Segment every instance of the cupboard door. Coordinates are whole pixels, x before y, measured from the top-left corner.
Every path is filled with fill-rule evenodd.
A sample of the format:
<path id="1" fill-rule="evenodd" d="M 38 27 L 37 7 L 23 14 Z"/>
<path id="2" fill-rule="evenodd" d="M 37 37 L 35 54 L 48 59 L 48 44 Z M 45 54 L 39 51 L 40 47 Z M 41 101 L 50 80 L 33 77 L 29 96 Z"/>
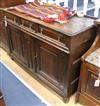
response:
<path id="1" fill-rule="evenodd" d="M 24 51 L 25 53 L 24 47 L 25 49 L 24 42 L 24 37 L 23 33 L 20 33 L 22 32 L 17 29 L 13 27 L 8 26 L 10 27 L 8 27 L 9 33 L 9 34 L 10 48 L 11 46 L 10 50 L 11 48 L 11 55 L 12 55 L 17 59 L 19 60 L 17 61 L 21 61 L 25 64 L 27 64 L 27 61 L 25 55 Z"/>
<path id="2" fill-rule="evenodd" d="M 67 54 L 66 54 L 63 52 L 49 45 L 48 44 L 41 41 L 37 41 L 36 48 L 37 46 L 36 50 L 37 48 L 37 74 L 47 82 L 48 81 L 54 85 L 56 87 L 61 90 L 63 90 L 64 89 L 65 77 L 67 73 Z"/>
<path id="3" fill-rule="evenodd" d="M 11 52 L 10 54 L 14 60 L 18 61 L 18 62 L 27 67 L 30 69 L 31 69 L 31 71 L 35 70 L 35 60 L 34 56 L 35 57 L 34 42 L 35 41 L 34 38 L 33 38 L 27 34 L 25 34 L 25 33 L 21 31 L 16 28 L 9 26 L 8 29 L 9 34 L 10 48 L 10 52 Z"/>

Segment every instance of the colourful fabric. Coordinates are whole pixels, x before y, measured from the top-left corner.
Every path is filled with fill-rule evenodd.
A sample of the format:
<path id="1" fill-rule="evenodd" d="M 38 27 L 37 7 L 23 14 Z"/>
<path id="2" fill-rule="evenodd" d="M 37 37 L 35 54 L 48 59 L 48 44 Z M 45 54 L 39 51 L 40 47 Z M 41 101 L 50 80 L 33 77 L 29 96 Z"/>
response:
<path id="1" fill-rule="evenodd" d="M 21 5 L 15 6 L 11 8 L 8 9 L 13 10 L 15 10 L 22 13 L 36 18 L 40 18 L 40 19 L 45 17 L 49 15 L 58 14 L 62 13 L 64 9 L 65 11 L 65 9 L 66 8 L 62 7 L 56 5 L 50 4 L 46 4 L 40 5 L 40 2 L 37 0 L 34 1 L 34 2 Z"/>

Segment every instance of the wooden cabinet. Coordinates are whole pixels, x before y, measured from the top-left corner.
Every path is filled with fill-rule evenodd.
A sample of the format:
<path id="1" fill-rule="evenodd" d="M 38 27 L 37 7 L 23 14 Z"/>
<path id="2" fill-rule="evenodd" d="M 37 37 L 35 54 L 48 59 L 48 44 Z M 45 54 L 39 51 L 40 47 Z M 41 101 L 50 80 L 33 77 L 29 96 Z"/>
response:
<path id="1" fill-rule="evenodd" d="M 76 102 L 79 102 L 85 105 L 90 106 L 88 105 L 95 106 L 100 106 L 100 92 L 99 94 L 100 90 L 100 27 L 99 25 L 98 27 L 98 34 L 95 40 L 95 41 L 92 46 L 87 53 L 82 56 L 82 65 L 81 69 L 80 78 L 79 84 L 76 97 Z M 98 24 L 100 25 L 100 23 Z"/>
<path id="2" fill-rule="evenodd" d="M 1 8 L 5 8 L 16 5 L 25 3 L 25 0 L 0 0 L 0 47 L 1 47 L 7 51 L 8 52 L 9 51 L 8 42 L 8 37 L 4 23 L 4 17 L 2 13 Z"/>
<path id="3" fill-rule="evenodd" d="M 69 23 L 65 24 L 54 23 L 50 24 L 51 23 L 46 23 L 38 19 L 31 17 L 26 17 L 25 14 L 15 12 L 7 10 L 3 10 L 3 15 L 7 17 L 7 28 L 8 36 L 10 51 L 9 55 L 18 63 L 22 66 L 23 66 L 30 72 L 32 72 L 31 75 L 33 74 L 37 79 L 40 79 L 40 82 L 44 82 L 45 84 L 46 85 L 53 89 L 59 95 L 63 98 L 64 102 L 68 101 L 71 95 L 76 91 L 78 82 L 80 67 L 80 58 L 89 48 L 93 42 L 96 35 L 96 28 L 93 22 L 95 20 L 88 17 L 80 18 L 76 16 L 72 17 Z"/>
<path id="4" fill-rule="evenodd" d="M 55 88 L 55 91 L 60 93 L 61 96 L 63 96 L 66 94 L 63 94 L 64 90 L 64 88 L 66 81 L 67 69 L 69 58 L 68 59 L 69 54 L 64 53 L 58 49 L 50 45 L 27 34 L 14 27 L 12 27 L 8 25 L 7 30 L 8 30 L 9 40 L 10 50 L 10 54 L 11 58 L 18 62 L 25 67 L 34 73 L 35 72 L 38 77 L 42 80 L 49 85 L 50 85 L 51 82 L 51 87 L 53 87 L 54 90 Z M 54 84 L 56 86 L 54 87 L 53 86 Z"/>
<path id="5" fill-rule="evenodd" d="M 100 106 L 100 92 L 99 94 L 100 90 L 100 86 L 99 84 L 96 88 L 95 84 L 99 77 L 100 72 L 100 68 L 98 68 L 90 64 L 91 63 L 84 62 L 82 65 L 80 80 L 79 88 L 77 93 L 76 102 L 79 102 L 84 105 L 87 106 L 91 105 L 92 106 Z"/>

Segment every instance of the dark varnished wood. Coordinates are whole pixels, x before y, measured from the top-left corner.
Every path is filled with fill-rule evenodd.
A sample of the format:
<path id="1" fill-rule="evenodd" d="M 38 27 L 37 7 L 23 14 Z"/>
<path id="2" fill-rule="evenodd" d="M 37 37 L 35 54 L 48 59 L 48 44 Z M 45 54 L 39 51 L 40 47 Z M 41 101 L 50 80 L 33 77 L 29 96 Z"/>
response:
<path id="1" fill-rule="evenodd" d="M 97 36 L 93 44 L 89 50 L 82 56 L 82 65 L 81 69 L 80 78 L 79 84 L 76 97 L 76 102 L 79 102 L 85 105 L 90 106 L 88 105 L 95 106 L 100 106 L 100 92 L 99 94 L 100 90 L 100 86 L 98 87 L 94 87 L 94 84 L 95 82 L 98 78 L 98 73 L 100 72 L 100 68 L 95 66 L 96 65 L 93 65 L 86 61 L 85 60 L 87 56 L 99 48 L 100 48 L 100 21 L 98 20 L 96 20 L 95 23 L 97 24 L 98 30 Z"/>
<path id="2" fill-rule="evenodd" d="M 55 88 L 56 92 L 60 93 L 61 96 L 63 96 L 64 89 L 66 77 L 63 75 L 67 75 L 66 71 L 67 69 L 67 64 L 68 64 L 66 60 L 67 59 L 68 61 L 68 55 L 65 55 L 67 54 L 63 52 L 43 42 L 39 41 L 38 40 L 36 48 L 37 50 L 37 75 L 43 80 L 47 83 L 48 80 L 50 84 L 51 83 L 52 84 L 51 88 L 54 84 L 55 86 Z"/>
<path id="3" fill-rule="evenodd" d="M 46 23 L 38 19 L 30 17 L 26 17 L 24 14 L 18 13 L 14 11 L 4 10 L 2 10 L 3 14 L 3 15 L 7 17 L 7 28 L 8 36 L 10 51 L 10 55 L 15 61 L 19 63 L 34 74 L 34 75 L 48 86 L 50 87 L 60 95 L 63 99 L 66 102 L 74 91 L 76 90 L 78 82 L 80 63 L 80 58 L 89 48 L 93 42 L 96 35 L 96 29 L 94 23 L 94 19 L 88 18 L 89 17 L 80 18 L 76 16 L 75 16 L 71 19 L 69 23 L 65 24 L 60 24 L 55 22 L 50 24 L 51 23 Z"/>
<path id="4" fill-rule="evenodd" d="M 30 68 L 28 69 L 33 69 L 30 71 L 34 71 L 35 69 L 35 58 L 34 58 L 36 54 L 34 48 L 35 50 L 35 41 L 33 37 L 29 36 L 25 33 L 24 33 L 21 31 L 13 27 L 11 27 L 8 25 L 9 28 L 11 28 L 11 30 L 9 32 L 10 35 L 9 36 L 10 53 L 10 54 L 12 57 L 17 59 L 17 62 L 18 60 L 20 64 L 25 65 L 23 66 Z"/>
<path id="5" fill-rule="evenodd" d="M 25 0 L 0 0 L 0 47 L 1 47 L 7 51 L 8 53 L 9 51 L 8 47 L 9 49 L 8 45 L 8 37 L 5 27 L 3 20 L 4 20 L 4 15 L 3 17 L 2 13 L 1 9 L 3 8 L 6 8 L 12 6 L 14 6 L 20 4 L 24 4 L 25 2 Z"/>
<path id="6" fill-rule="evenodd" d="M 52 23 L 47 23 L 36 18 L 35 18 L 28 16 L 26 18 L 26 15 L 13 10 L 11 11 L 6 9 L 4 10 L 3 8 L 3 11 L 7 11 L 8 12 L 4 14 L 6 15 L 7 13 L 7 15 L 11 20 L 13 14 L 13 17 L 17 15 L 17 16 L 27 20 L 30 21 L 30 20 L 34 22 L 44 26 L 51 29 L 55 30 L 64 34 L 68 36 L 74 36 L 78 34 L 79 33 L 80 31 L 80 33 L 85 31 L 83 30 L 86 30 L 92 27 L 93 27 L 94 23 L 93 18 L 88 18 L 87 16 L 83 18 L 82 18 L 75 16 L 75 17 L 70 19 L 70 22 L 66 24 L 67 23 L 63 24 L 60 24 L 56 22 Z M 19 20 L 17 18 L 16 16 L 16 20 Z M 11 18 L 10 16 L 11 14 Z"/>

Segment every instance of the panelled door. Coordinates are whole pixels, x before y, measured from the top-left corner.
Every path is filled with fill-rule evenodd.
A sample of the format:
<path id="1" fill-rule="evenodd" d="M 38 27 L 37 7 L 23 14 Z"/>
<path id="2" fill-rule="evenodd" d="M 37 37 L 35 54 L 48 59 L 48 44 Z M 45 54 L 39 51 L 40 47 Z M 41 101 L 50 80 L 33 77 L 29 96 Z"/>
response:
<path id="1" fill-rule="evenodd" d="M 35 55 L 35 49 L 34 42 L 35 42 L 34 38 L 29 35 L 24 33 L 24 32 L 21 31 L 16 28 L 12 27 L 9 26 L 8 29 L 9 35 L 9 39 L 10 49 L 11 53 L 10 54 L 12 57 L 13 58 L 20 63 L 25 66 L 26 66 L 32 70 L 32 71 L 35 70 L 35 57 L 34 59 Z"/>
<path id="2" fill-rule="evenodd" d="M 57 89 L 59 89 L 63 91 L 64 87 L 65 77 L 67 74 L 67 60 L 68 62 L 67 58 L 68 60 L 67 54 L 53 47 L 48 44 L 38 40 L 36 45 L 37 59 L 37 73 L 41 78 L 42 79 L 46 82 L 47 79 L 51 84 L 55 85 Z"/>

